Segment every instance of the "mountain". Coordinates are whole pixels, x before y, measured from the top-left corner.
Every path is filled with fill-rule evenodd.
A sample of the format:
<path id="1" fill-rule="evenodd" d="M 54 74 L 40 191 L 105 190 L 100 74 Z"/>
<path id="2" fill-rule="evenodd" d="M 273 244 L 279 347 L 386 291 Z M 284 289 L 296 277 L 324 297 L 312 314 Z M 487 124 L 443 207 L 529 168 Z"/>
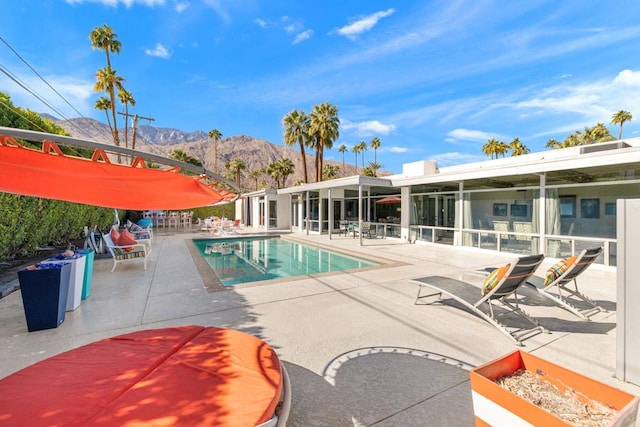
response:
<path id="1" fill-rule="evenodd" d="M 217 171 L 213 141 L 203 131 L 187 132 L 176 129 L 156 127 L 149 125 L 140 125 L 137 131 L 136 149 L 167 157 L 172 150 L 180 149 L 203 162 L 207 169 L 222 174 L 226 172 L 224 165 L 236 157 L 242 159 L 245 164 L 242 181 L 242 188 L 251 191 L 257 190 L 255 180 L 249 177 L 249 171 L 268 167 L 267 165 L 283 158 L 291 159 L 295 167 L 295 171 L 287 180 L 285 184 L 290 186 L 304 179 L 303 167 L 299 149 L 294 149 L 249 136 L 241 135 L 223 138 L 217 142 Z M 77 138 L 94 140 L 105 143 L 110 143 L 112 139 L 108 126 L 96 120 L 84 118 L 66 120 L 53 120 L 72 136 Z M 334 164 L 340 168 L 339 176 L 356 175 L 356 166 L 345 164 L 345 174 L 342 173 L 342 162 L 329 161 L 325 159 L 325 163 Z M 263 174 L 258 179 L 258 188 L 272 188 L 275 184 L 270 176 Z M 306 154 L 306 159 L 309 181 L 313 183 L 315 156 Z M 124 130 L 120 129 L 120 136 L 124 140 Z M 129 141 L 132 136 L 129 131 Z"/>

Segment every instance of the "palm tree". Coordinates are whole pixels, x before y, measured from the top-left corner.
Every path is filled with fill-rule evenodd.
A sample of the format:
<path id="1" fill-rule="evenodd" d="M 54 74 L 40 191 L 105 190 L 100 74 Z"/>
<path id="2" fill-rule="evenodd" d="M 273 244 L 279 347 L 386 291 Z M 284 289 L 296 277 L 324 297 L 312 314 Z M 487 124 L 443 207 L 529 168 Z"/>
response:
<path id="1" fill-rule="evenodd" d="M 176 160 L 187 163 L 197 166 L 202 166 L 202 163 L 197 159 L 191 156 L 182 150 L 180 149 L 176 149 L 169 153 L 169 157 L 175 160 Z"/>
<path id="2" fill-rule="evenodd" d="M 365 166 L 364 161 L 364 151 L 368 150 L 367 149 L 367 145 L 365 141 L 361 141 L 358 146 L 359 146 L 359 150 L 362 154 L 362 164 L 363 170 Z"/>
<path id="3" fill-rule="evenodd" d="M 221 140 L 222 135 L 220 131 L 216 129 L 213 129 L 208 132 L 208 136 L 209 138 L 213 138 L 214 146 L 214 172 L 218 173 L 217 172 L 217 142 L 220 138 Z"/>
<path id="4" fill-rule="evenodd" d="M 339 147 L 338 151 L 341 153 L 342 153 L 343 160 L 342 161 L 342 168 L 343 174 L 341 175 L 345 176 L 345 153 L 347 150 L 347 148 L 345 144 L 343 144 Z"/>
<path id="5" fill-rule="evenodd" d="M 295 165 L 291 160 L 287 158 L 283 158 L 278 161 L 281 175 L 282 179 L 282 188 L 286 187 L 286 181 L 289 176 L 294 173 L 295 169 Z"/>
<path id="6" fill-rule="evenodd" d="M 242 170 L 244 170 L 246 166 L 243 160 L 239 158 L 235 158 L 225 164 L 225 168 L 228 169 L 229 173 L 234 177 L 237 187 L 240 188 Z"/>
<path id="7" fill-rule="evenodd" d="M 118 146 L 120 145 L 117 124 L 115 90 L 115 71 L 112 71 L 110 59 L 110 53 L 120 54 L 121 42 L 117 40 L 117 36 L 110 27 L 105 24 L 101 27 L 97 27 L 92 30 L 89 36 L 91 43 L 93 49 L 103 50 L 106 55 L 106 66 L 104 70 L 103 82 L 106 86 L 99 90 L 93 89 L 99 91 L 104 90 L 109 95 L 109 99 L 111 103 L 111 110 L 113 123 L 112 132 L 114 143 Z M 100 70 L 96 76 L 100 80 Z M 113 76 L 113 78 L 105 78 L 108 76 Z M 98 81 L 95 86 L 98 87 Z"/>
<path id="8" fill-rule="evenodd" d="M 263 168 L 259 168 L 257 169 L 253 169 L 249 171 L 249 176 L 250 178 L 255 180 L 255 191 L 259 190 L 258 189 L 258 185 L 259 177 L 265 173 L 265 169 Z"/>
<path id="9" fill-rule="evenodd" d="M 327 164 L 324 166 L 323 173 L 323 180 L 328 180 L 336 178 L 338 174 L 339 167 L 335 165 Z"/>
<path id="10" fill-rule="evenodd" d="M 371 147 L 374 151 L 374 163 L 377 163 L 377 149 L 381 146 L 381 142 L 379 138 L 378 137 L 374 137 L 370 142 L 370 149 Z"/>
<path id="11" fill-rule="evenodd" d="M 129 112 L 128 108 L 130 104 L 134 108 L 136 104 L 132 94 L 123 88 L 118 91 L 118 98 L 121 104 L 125 105 L 125 124 L 124 129 L 125 135 L 124 140 L 125 138 L 125 147 L 129 148 L 128 147 L 128 119 L 129 115 L 128 112 Z M 131 147 L 135 150 L 135 145 Z"/>
<path id="12" fill-rule="evenodd" d="M 585 126 L 583 131 L 577 131 L 567 137 L 561 146 L 566 147 L 579 146 L 615 140 L 606 126 L 602 123 L 598 123 L 591 128 Z"/>
<path id="13" fill-rule="evenodd" d="M 323 157 L 324 148 L 330 149 L 334 141 L 339 138 L 339 127 L 338 108 L 327 102 L 314 106 L 309 118 L 309 134 L 315 140 L 316 158 L 316 182 L 322 181 Z"/>
<path id="14" fill-rule="evenodd" d="M 280 165 L 277 161 L 275 162 L 269 163 L 266 169 L 266 173 L 274 180 L 275 184 L 275 188 L 278 189 L 280 188 L 280 182 L 281 172 Z"/>
<path id="15" fill-rule="evenodd" d="M 108 111 L 109 111 L 111 107 L 111 103 L 108 98 L 104 97 L 101 97 L 95 102 L 94 107 L 95 109 L 104 111 L 106 116 L 107 121 L 110 128 L 111 128 L 111 123 Z"/>
<path id="16" fill-rule="evenodd" d="M 493 159 L 495 154 L 496 159 L 498 153 L 499 141 L 493 138 L 488 140 L 486 144 L 483 145 L 482 150 L 485 155 L 490 156 L 492 160 Z"/>
<path id="17" fill-rule="evenodd" d="M 352 152 L 355 154 L 355 158 L 356 174 L 358 174 L 358 155 L 361 150 L 360 146 L 359 144 L 355 144 L 352 148 Z"/>
<path id="18" fill-rule="evenodd" d="M 620 110 L 613 114 L 611 123 L 615 125 L 618 124 L 620 125 L 619 135 L 618 140 L 622 139 L 623 124 L 627 121 L 631 121 L 632 119 L 632 115 L 629 111 Z"/>
<path id="19" fill-rule="evenodd" d="M 375 162 L 369 162 L 369 164 L 367 167 L 372 173 L 372 175 L 370 176 L 377 177 L 377 173 L 383 166 L 383 165 L 379 163 L 374 161 Z"/>
<path id="20" fill-rule="evenodd" d="M 528 154 L 530 151 L 528 147 L 527 147 L 516 137 L 508 146 L 512 153 L 512 156 L 519 156 L 524 154 Z"/>
<path id="21" fill-rule="evenodd" d="M 496 151 L 496 159 L 498 156 L 498 154 L 501 154 L 503 158 L 504 158 L 509 149 L 508 145 L 502 141 L 498 141 L 498 143 Z"/>
<path id="22" fill-rule="evenodd" d="M 305 147 L 309 142 L 309 117 L 302 111 L 293 110 L 284 117 L 282 121 L 284 128 L 284 141 L 287 146 L 292 146 L 299 144 L 301 157 L 303 168 L 304 182 L 308 184 L 308 175 L 305 151 Z"/>
<path id="23" fill-rule="evenodd" d="M 552 138 L 548 140 L 548 141 L 546 144 L 546 148 L 554 149 L 561 148 L 562 148 L 562 143 L 561 143 L 557 140 Z"/>
<path id="24" fill-rule="evenodd" d="M 111 127 L 114 143 L 118 147 L 120 144 L 118 132 L 115 105 L 115 90 L 116 86 L 120 90 L 124 90 L 123 84 L 124 79 L 116 74 L 116 72 L 109 67 L 105 67 L 96 72 L 96 82 L 94 86 L 94 92 L 106 92 L 109 96 L 111 104 L 112 120 L 113 126 Z"/>

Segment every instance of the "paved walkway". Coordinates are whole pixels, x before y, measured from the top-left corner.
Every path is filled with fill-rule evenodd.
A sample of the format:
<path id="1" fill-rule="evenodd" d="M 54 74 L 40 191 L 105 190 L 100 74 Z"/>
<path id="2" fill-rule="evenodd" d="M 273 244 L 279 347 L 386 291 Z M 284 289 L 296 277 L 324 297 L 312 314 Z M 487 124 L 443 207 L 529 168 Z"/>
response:
<path id="1" fill-rule="evenodd" d="M 395 264 L 385 268 L 312 277 L 258 285 L 247 285 L 216 292 L 208 292 L 188 248 L 191 237 L 207 237 L 206 233 L 157 233 L 147 272 L 137 263 L 123 263 L 110 275 L 111 259 L 96 259 L 91 296 L 74 311 L 67 313 L 65 322 L 56 329 L 27 333 L 19 291 L 0 299 L 0 378 L 60 352 L 107 337 L 141 329 L 190 324 L 235 328 L 260 337 L 277 350 L 292 379 L 293 403 L 289 426 L 470 426 L 474 423 L 467 369 L 517 349 L 513 342 L 486 322 L 468 312 L 445 304 L 414 306 L 417 287 L 408 280 L 437 274 L 480 284 L 483 279 L 472 271 L 506 263 L 511 257 L 452 247 L 401 243 L 388 239 L 366 239 L 363 247 L 358 246 L 358 238 L 296 235 L 292 237 L 387 259 Z M 610 310 L 584 322 L 558 307 L 549 305 L 526 307 L 553 333 L 536 335 L 525 342 L 527 351 L 639 396 L 640 387 L 615 379 L 615 270 L 594 266 L 583 275 L 581 285 L 585 292 Z M 551 261 L 546 261 L 539 271 L 545 272 Z"/>

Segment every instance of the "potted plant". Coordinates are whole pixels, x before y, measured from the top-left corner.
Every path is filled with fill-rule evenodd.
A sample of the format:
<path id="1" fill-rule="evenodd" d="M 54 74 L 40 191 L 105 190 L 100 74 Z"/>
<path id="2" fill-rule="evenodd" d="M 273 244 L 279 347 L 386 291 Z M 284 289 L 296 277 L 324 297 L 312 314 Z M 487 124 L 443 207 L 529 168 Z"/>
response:
<path id="1" fill-rule="evenodd" d="M 635 424 L 639 401 L 637 397 L 520 350 L 518 350 L 469 371 L 476 425 L 508 426 L 521 425 L 567 426 L 580 424 L 568 421 L 563 415 L 550 412 L 532 401 L 523 398 L 496 382 L 505 377 L 518 375 L 525 371 L 554 388 L 566 399 L 577 399 L 584 407 L 596 402 L 612 409 L 612 416 L 603 424 L 609 426 L 630 426 Z"/>

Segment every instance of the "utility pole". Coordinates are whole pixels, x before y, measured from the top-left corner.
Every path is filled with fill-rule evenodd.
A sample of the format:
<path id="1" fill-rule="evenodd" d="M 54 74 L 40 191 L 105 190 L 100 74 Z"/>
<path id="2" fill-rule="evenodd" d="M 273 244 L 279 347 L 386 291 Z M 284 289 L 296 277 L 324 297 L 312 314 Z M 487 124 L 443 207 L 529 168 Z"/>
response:
<path id="1" fill-rule="evenodd" d="M 131 149 L 135 150 L 136 137 L 138 120 L 141 119 L 147 120 L 150 122 L 154 121 L 154 119 L 150 117 L 139 116 L 138 114 L 130 114 L 126 113 L 118 112 L 118 114 L 128 117 L 133 117 L 133 131 L 132 144 Z"/>

